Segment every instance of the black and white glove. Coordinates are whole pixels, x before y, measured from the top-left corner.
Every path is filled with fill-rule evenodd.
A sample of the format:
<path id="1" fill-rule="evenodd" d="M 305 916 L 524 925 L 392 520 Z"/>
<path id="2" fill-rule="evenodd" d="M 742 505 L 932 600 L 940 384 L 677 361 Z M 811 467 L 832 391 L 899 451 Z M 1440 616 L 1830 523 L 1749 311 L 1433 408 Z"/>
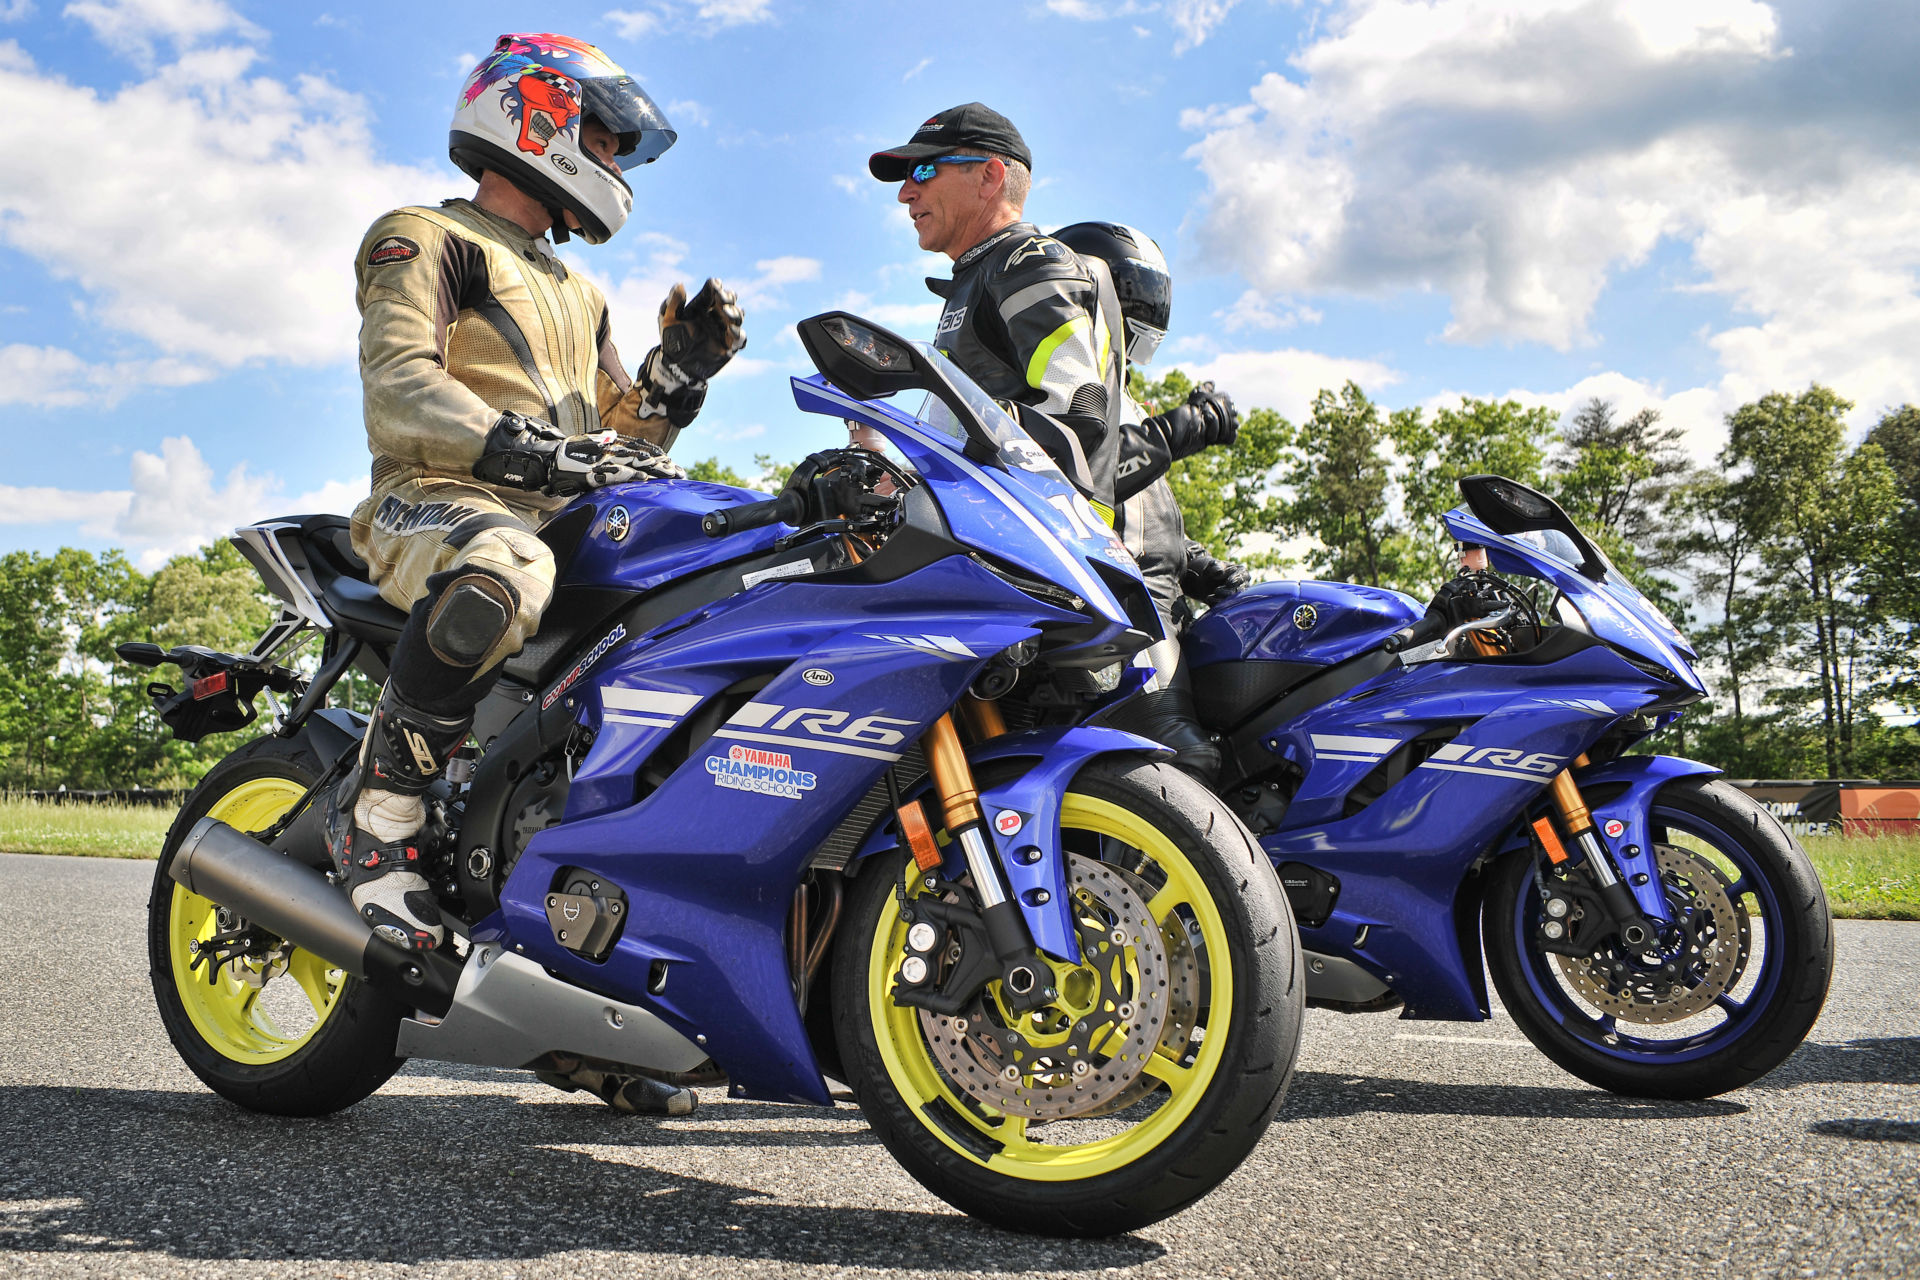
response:
<path id="1" fill-rule="evenodd" d="M 663 301 L 660 312 L 661 353 L 664 361 L 684 384 L 705 383 L 718 373 L 745 344 L 744 316 L 735 293 L 715 278 L 709 278 L 698 293 L 689 301 L 684 285 L 676 283 Z"/>
<path id="2" fill-rule="evenodd" d="M 568 436 L 550 424 L 512 412 L 504 412 L 484 440 L 482 457 L 472 467 L 474 477 L 491 484 L 564 497 L 612 484 L 639 480 L 684 477 L 682 469 L 652 444 L 608 431 Z"/>
<path id="3" fill-rule="evenodd" d="M 1216 559 L 1199 541 L 1187 540 L 1187 565 L 1181 579 L 1182 594 L 1213 607 L 1244 590 L 1250 583 L 1250 572 L 1241 564 Z"/>

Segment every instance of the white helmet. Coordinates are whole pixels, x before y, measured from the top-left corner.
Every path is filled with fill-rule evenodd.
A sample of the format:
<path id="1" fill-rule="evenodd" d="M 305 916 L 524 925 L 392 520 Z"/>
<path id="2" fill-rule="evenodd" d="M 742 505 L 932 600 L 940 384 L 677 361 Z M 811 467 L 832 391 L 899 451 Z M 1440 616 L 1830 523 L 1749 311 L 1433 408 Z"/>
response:
<path id="1" fill-rule="evenodd" d="M 567 239 L 567 225 L 560 211 L 572 213 L 579 224 L 579 234 L 590 243 L 603 243 L 623 225 L 632 210 L 632 192 L 620 171 L 653 161 L 676 141 L 676 133 L 640 86 L 593 45 L 553 33 L 501 35 L 490 55 L 467 78 L 452 122 L 449 143 L 452 161 L 477 182 L 484 170 L 494 170 L 554 212 L 554 239 Z M 602 162 L 581 144 L 582 121 L 594 118 L 619 137 L 619 168 Z"/>

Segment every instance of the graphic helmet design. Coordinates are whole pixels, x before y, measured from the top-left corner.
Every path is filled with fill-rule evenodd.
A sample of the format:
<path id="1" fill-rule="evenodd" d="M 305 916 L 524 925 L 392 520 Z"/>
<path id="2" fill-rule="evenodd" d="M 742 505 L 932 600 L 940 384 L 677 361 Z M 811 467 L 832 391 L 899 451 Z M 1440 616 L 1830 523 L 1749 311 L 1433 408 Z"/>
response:
<path id="1" fill-rule="evenodd" d="M 1063 227 L 1052 236 L 1081 256 L 1102 259 L 1108 266 L 1126 322 L 1128 359 L 1137 364 L 1150 363 L 1168 327 L 1171 305 L 1171 275 L 1164 255 L 1150 236 L 1128 225 L 1098 222 L 1085 222 Z"/>
<path id="2" fill-rule="evenodd" d="M 632 211 L 632 191 L 621 172 L 654 160 L 676 141 L 677 134 L 639 84 L 593 45 L 554 33 L 501 35 L 492 51 L 468 77 L 459 98 L 450 131 L 449 150 L 454 163 L 477 182 L 483 170 L 494 170 L 550 209 L 571 212 L 580 224 L 579 234 L 590 243 L 602 243 L 618 231 Z M 582 123 L 594 118 L 619 137 L 618 166 L 604 164 L 581 144 Z M 555 239 L 566 239 L 565 221 L 556 216 Z"/>

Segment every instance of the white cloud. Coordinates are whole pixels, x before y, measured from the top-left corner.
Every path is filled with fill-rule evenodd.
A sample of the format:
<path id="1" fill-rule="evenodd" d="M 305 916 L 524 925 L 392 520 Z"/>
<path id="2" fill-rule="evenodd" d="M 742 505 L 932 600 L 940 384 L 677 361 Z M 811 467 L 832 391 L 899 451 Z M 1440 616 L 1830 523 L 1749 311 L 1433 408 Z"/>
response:
<path id="1" fill-rule="evenodd" d="M 845 310 L 886 327 L 910 339 L 919 340 L 931 335 L 943 308 L 943 303 L 937 299 L 908 303 L 875 303 L 867 293 L 847 292 L 831 304 L 832 309 Z"/>
<path id="2" fill-rule="evenodd" d="M 1322 389 L 1337 390 L 1350 379 L 1372 394 L 1401 380 L 1398 372 L 1375 360 L 1336 357 L 1297 348 L 1271 351 L 1225 353 L 1203 362 L 1180 362 L 1178 367 L 1196 382 L 1211 381 L 1234 400 L 1243 413 L 1255 407 L 1273 409 L 1296 423 L 1308 416 L 1314 396 Z"/>
<path id="3" fill-rule="evenodd" d="M 902 76 L 902 83 L 912 80 L 933 63 L 932 57 L 924 57 Z"/>
<path id="4" fill-rule="evenodd" d="M 666 103 L 663 107 L 668 120 L 677 123 L 690 123 L 704 127 L 711 124 L 710 114 L 705 106 L 696 100 L 688 99 L 680 99 Z"/>
<path id="5" fill-rule="evenodd" d="M 1292 62 L 1292 78 L 1269 73 L 1242 104 L 1188 113 L 1184 122 L 1204 135 L 1190 152 L 1212 184 L 1193 228 L 1214 264 L 1236 268 L 1262 293 L 1437 291 L 1452 303 L 1446 337 L 1460 342 L 1537 341 L 1564 350 L 1590 342 L 1594 306 L 1615 273 L 1643 264 L 1664 241 L 1686 248 L 1697 283 L 1754 319 L 1709 337 L 1724 366 L 1723 398 L 1822 379 L 1866 405 L 1920 398 L 1920 294 L 1920 152 L 1913 143 L 1906 71 L 1920 47 L 1907 7 L 1875 0 L 1834 0 L 1797 27 L 1757 0 L 1348 0 Z"/>
<path id="6" fill-rule="evenodd" d="M 1738 406 L 1742 398 L 1723 387 L 1708 386 L 1688 388 L 1670 394 L 1661 386 L 1613 370 L 1588 376 L 1562 391 L 1544 392 L 1515 387 L 1494 398 L 1551 408 L 1564 419 L 1596 398 L 1611 403 L 1622 418 L 1648 408 L 1658 412 L 1663 426 L 1678 427 L 1682 433 L 1680 443 L 1695 464 L 1708 466 L 1727 439 L 1724 416 Z M 1422 407 L 1457 406 L 1464 392 L 1448 391 L 1424 399 Z"/>
<path id="7" fill-rule="evenodd" d="M 236 47 L 192 52 L 152 77 L 105 95 L 39 70 L 16 44 L 0 41 L 0 97 L 37 103 L 61 124 L 67 153 L 88 162 L 50 165 L 33 131 L 0 130 L 0 164 L 10 176 L 0 188 L 0 241 L 82 290 L 86 316 L 107 329 L 136 336 L 173 362 L 224 369 L 259 359 L 313 365 L 351 357 L 357 328 L 351 259 L 363 230 L 382 210 L 438 192 L 445 181 L 435 173 L 381 162 L 361 100 L 319 81 L 304 78 L 295 85 L 245 75 L 254 54 Z"/>
<path id="8" fill-rule="evenodd" d="M 11 22 L 20 21 L 32 15 L 35 10 L 32 0 L 0 0 L 0 22 Z"/>
<path id="9" fill-rule="evenodd" d="M 1171 0 L 1167 7 L 1167 18 L 1178 34 L 1173 52 L 1177 55 L 1200 45 L 1226 18 L 1239 0 Z"/>
<path id="10" fill-rule="evenodd" d="M 215 37 L 230 35 L 249 40 L 263 39 L 264 33 L 221 0 L 77 0 L 64 8 L 63 16 L 84 22 L 107 47 L 144 63 L 152 60 L 157 42 L 165 41 L 184 51 Z"/>
<path id="11" fill-rule="evenodd" d="M 308 492 L 287 497 L 283 483 L 271 473 L 252 474 L 243 463 L 222 478 L 218 477 L 188 436 L 164 438 L 158 454 L 136 451 L 129 460 L 129 488 L 93 491 L 37 487 L 0 486 L 0 524 L 69 523 L 86 535 L 113 540 L 128 550 L 142 569 L 152 570 L 173 556 L 224 537 L 237 526 L 273 516 L 322 512 L 348 513 L 366 494 L 366 481 L 329 481 Z"/>
<path id="12" fill-rule="evenodd" d="M 1274 330 L 1291 328 L 1301 324 L 1318 324 L 1323 317 L 1320 312 L 1288 298 L 1264 295 L 1256 290 L 1246 290 L 1230 307 L 1213 313 L 1230 333 L 1248 329 Z"/>
<path id="13" fill-rule="evenodd" d="M 10 344 L 0 348 L 0 404 L 18 404 L 41 408 L 65 408 L 91 404 L 109 407 L 140 386 L 180 386 L 202 381 L 214 375 L 205 367 L 173 359 L 129 360 L 90 364 L 71 351 L 60 348 Z"/>
<path id="14" fill-rule="evenodd" d="M 644 8 L 611 10 L 602 15 L 622 39 L 633 41 L 663 29 L 701 29 L 708 33 L 738 26 L 755 24 L 773 20 L 772 0 L 659 0 Z"/>

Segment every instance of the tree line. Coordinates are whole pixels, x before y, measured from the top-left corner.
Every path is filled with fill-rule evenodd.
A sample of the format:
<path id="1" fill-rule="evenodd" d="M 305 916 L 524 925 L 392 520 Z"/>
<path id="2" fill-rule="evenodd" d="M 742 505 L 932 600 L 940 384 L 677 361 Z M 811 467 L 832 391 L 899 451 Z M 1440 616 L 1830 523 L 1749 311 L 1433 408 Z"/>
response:
<path id="1" fill-rule="evenodd" d="M 1920 732 L 1903 719 L 1920 705 L 1920 410 L 1907 405 L 1883 414 L 1857 445 L 1848 443 L 1844 418 L 1853 406 L 1826 387 L 1765 395 L 1726 416 L 1727 438 L 1711 468 L 1694 467 L 1659 413 L 1593 399 L 1565 420 L 1548 408 L 1465 397 L 1456 407 L 1383 409 L 1352 382 L 1319 393 L 1298 425 L 1265 408 L 1248 413 L 1236 445 L 1180 461 L 1169 475 L 1192 537 L 1271 576 L 1310 576 L 1400 589 L 1423 601 L 1454 571 L 1455 554 L 1439 517 L 1458 503 L 1457 480 L 1482 471 L 1505 475 L 1547 491 L 1696 644 L 1711 693 L 1655 744 L 1747 777 L 1920 777 Z M 0 789 L 189 786 L 241 739 L 228 733 L 191 745 L 175 741 L 153 714 L 146 686 L 174 675 L 117 663 L 112 647 L 130 638 L 245 652 L 276 612 L 247 562 L 224 541 L 142 573 L 120 551 L 13 552 L 0 557 Z M 752 482 L 712 459 L 691 466 L 693 478 L 773 487 L 787 471 L 764 456 Z M 1135 396 L 1155 408 L 1183 400 L 1192 384 L 1177 370 L 1158 382 L 1135 381 Z M 356 676 L 338 688 L 334 700 L 366 710 L 375 692 Z"/>

